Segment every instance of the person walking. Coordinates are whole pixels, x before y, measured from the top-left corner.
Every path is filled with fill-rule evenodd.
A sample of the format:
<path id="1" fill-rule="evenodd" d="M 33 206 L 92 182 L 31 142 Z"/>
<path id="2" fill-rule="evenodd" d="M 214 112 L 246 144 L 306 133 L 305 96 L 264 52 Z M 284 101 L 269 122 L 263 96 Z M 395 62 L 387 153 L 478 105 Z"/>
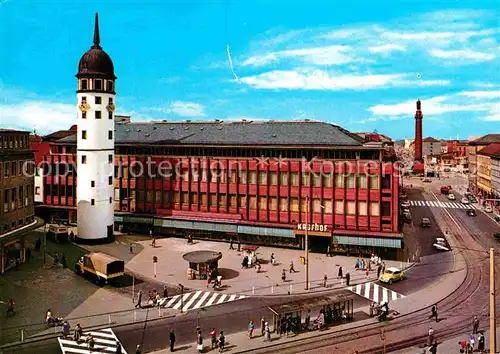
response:
<path id="1" fill-rule="evenodd" d="M 142 308 L 142 303 L 141 305 L 142 299 L 142 294 L 143 294 L 142 290 L 139 290 L 138 295 L 137 304 L 136 302 L 135 308 Z"/>
<path id="2" fill-rule="evenodd" d="M 62 335 L 65 340 L 70 334 L 70 327 L 69 323 L 65 320 L 63 323 L 62 328 Z"/>
<path id="3" fill-rule="evenodd" d="M 346 286 L 349 286 L 350 282 L 350 273 L 348 273 L 350 272 L 346 273 L 345 277 L 346 281 Z"/>
<path id="4" fill-rule="evenodd" d="M 273 252 L 270 257 L 270 261 L 273 266 L 275 265 L 275 257 Z"/>
<path id="5" fill-rule="evenodd" d="M 132 244 L 130 244 L 129 249 L 130 254 L 133 254 L 133 248 Z"/>
<path id="6" fill-rule="evenodd" d="M 168 298 L 168 289 L 167 285 L 164 285 L 163 290 L 163 298 Z"/>
<path id="7" fill-rule="evenodd" d="M 120 343 L 118 342 L 116 342 L 115 349 L 115 354 L 122 354 L 122 347 Z"/>
<path id="8" fill-rule="evenodd" d="M 63 268 L 67 268 L 67 262 L 65 254 L 62 254 L 61 260 L 61 264 Z"/>
<path id="9" fill-rule="evenodd" d="M 432 354 L 436 354 L 437 352 L 437 341 L 434 341 L 432 345 L 429 350 L 430 353 Z"/>
<path id="10" fill-rule="evenodd" d="M 253 321 L 251 319 L 248 325 L 248 335 L 250 339 L 251 339 L 253 335 L 254 325 Z"/>
<path id="11" fill-rule="evenodd" d="M 135 354 L 136 353 L 137 354 L 141 354 L 141 346 L 139 345 L 137 345 L 136 350 Z"/>
<path id="12" fill-rule="evenodd" d="M 199 353 L 202 353 L 203 351 L 203 339 L 201 331 L 199 331 L 197 337 L 197 349 Z"/>
<path id="13" fill-rule="evenodd" d="M 484 353 L 485 351 L 485 338 L 483 334 L 481 332 L 478 337 L 478 350 L 480 353 Z"/>
<path id="14" fill-rule="evenodd" d="M 473 326 L 473 332 L 471 333 L 476 334 L 477 334 L 479 329 L 479 320 L 476 315 L 475 317 L 474 315 Z"/>
<path id="15" fill-rule="evenodd" d="M 330 245 L 327 246 L 326 257 L 330 257 L 331 255 L 331 249 Z"/>
<path id="16" fill-rule="evenodd" d="M 241 243 L 239 239 L 238 242 L 237 252 L 241 252 Z"/>
<path id="17" fill-rule="evenodd" d="M 266 324 L 264 317 L 262 317 L 261 320 L 260 328 L 261 334 L 261 336 L 264 336 L 265 332 L 265 322 Z"/>
<path id="18" fill-rule="evenodd" d="M 224 332 L 222 331 L 220 331 L 219 338 L 219 352 L 222 352 L 224 349 L 225 343 L 225 339 Z"/>
<path id="19" fill-rule="evenodd" d="M 14 316 L 15 314 L 15 308 L 14 310 L 15 303 L 13 299 L 11 297 L 8 301 L 8 305 L 7 310 L 6 317 L 9 317 L 10 315 Z"/>
<path id="20" fill-rule="evenodd" d="M 323 285 L 326 289 L 327 286 L 327 282 L 328 278 L 326 272 L 324 275 L 323 281 Z"/>
<path id="21" fill-rule="evenodd" d="M 211 342 L 211 349 L 213 349 L 217 347 L 217 333 L 216 328 L 212 328 L 212 331 L 210 332 Z"/>
<path id="22" fill-rule="evenodd" d="M 27 262 L 29 262 L 31 257 L 31 249 L 29 246 L 26 250 L 26 258 Z"/>
<path id="23" fill-rule="evenodd" d="M 264 341 L 271 341 L 271 333 L 270 328 L 268 322 L 266 322 L 265 325 L 265 334 Z"/>
<path id="24" fill-rule="evenodd" d="M 171 329 L 169 334 L 170 348 L 170 352 L 174 352 L 174 347 L 176 339 L 176 337 L 173 329 Z"/>
<path id="25" fill-rule="evenodd" d="M 340 266 L 338 270 L 338 277 L 336 278 L 341 279 L 343 278 L 343 273 L 342 266 Z"/>
<path id="26" fill-rule="evenodd" d="M 432 327 L 429 327 L 428 336 L 427 344 L 428 346 L 432 345 L 432 344 L 434 341 L 434 331 Z"/>
<path id="27" fill-rule="evenodd" d="M 286 280 L 286 271 L 284 268 L 282 271 L 282 281 L 285 282 Z"/>
<path id="28" fill-rule="evenodd" d="M 290 262 L 289 273 L 293 273 L 291 272 L 295 273 L 297 271 L 294 269 L 294 265 L 293 261 Z"/>
<path id="29" fill-rule="evenodd" d="M 431 309 L 431 316 L 430 314 L 429 319 L 434 318 L 435 318 L 436 322 L 438 322 L 438 319 L 437 306 L 434 304 Z"/>
<path id="30" fill-rule="evenodd" d="M 474 351 L 475 341 L 475 337 L 472 333 L 469 338 L 469 342 L 470 352 L 473 353 Z"/>
<path id="31" fill-rule="evenodd" d="M 235 249 L 233 243 L 233 239 L 231 236 L 230 241 L 229 251 L 230 250 L 234 250 Z"/>
<path id="32" fill-rule="evenodd" d="M 152 248 L 155 248 L 156 246 L 156 241 L 155 237 L 153 237 L 152 242 Z"/>
<path id="33" fill-rule="evenodd" d="M 79 323 L 75 326 L 73 337 L 74 341 L 78 343 L 83 335 L 83 331 Z"/>

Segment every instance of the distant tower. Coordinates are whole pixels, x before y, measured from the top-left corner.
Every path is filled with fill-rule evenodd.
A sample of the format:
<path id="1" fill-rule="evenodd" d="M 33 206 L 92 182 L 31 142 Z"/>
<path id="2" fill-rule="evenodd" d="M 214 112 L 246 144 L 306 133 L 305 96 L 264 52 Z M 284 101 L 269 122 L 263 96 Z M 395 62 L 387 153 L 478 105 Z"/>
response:
<path id="1" fill-rule="evenodd" d="M 422 153 L 422 122 L 423 116 L 421 110 L 421 101 L 417 100 L 416 104 L 415 125 L 415 140 L 414 144 L 415 152 L 415 156 L 414 158 L 415 162 L 423 162 Z"/>
<path id="2" fill-rule="evenodd" d="M 114 204 L 113 200 L 114 188 L 114 121 L 115 99 L 115 79 L 113 61 L 101 48 L 99 31 L 98 16 L 96 12 L 93 45 L 80 59 L 77 76 L 78 81 L 77 92 L 78 111 L 77 124 L 77 213 L 78 239 L 82 242 L 103 242 L 113 239 L 114 213 Z"/>

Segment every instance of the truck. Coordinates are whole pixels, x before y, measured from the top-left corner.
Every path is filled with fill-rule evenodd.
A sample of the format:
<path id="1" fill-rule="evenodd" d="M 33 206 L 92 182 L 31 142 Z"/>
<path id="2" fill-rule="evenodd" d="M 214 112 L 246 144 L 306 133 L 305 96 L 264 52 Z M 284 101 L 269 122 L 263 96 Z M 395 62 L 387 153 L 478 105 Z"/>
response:
<path id="1" fill-rule="evenodd" d="M 50 225 L 48 230 L 46 234 L 48 238 L 52 239 L 53 240 L 57 243 L 63 243 L 68 241 L 68 228 L 65 226 L 54 225 Z"/>
<path id="2" fill-rule="evenodd" d="M 107 284 L 110 280 L 118 278 L 124 275 L 125 269 L 125 263 L 123 260 L 116 258 L 104 253 L 92 252 L 81 257 L 79 261 L 75 265 L 75 270 L 77 274 L 87 277 L 95 279 L 98 284 Z"/>

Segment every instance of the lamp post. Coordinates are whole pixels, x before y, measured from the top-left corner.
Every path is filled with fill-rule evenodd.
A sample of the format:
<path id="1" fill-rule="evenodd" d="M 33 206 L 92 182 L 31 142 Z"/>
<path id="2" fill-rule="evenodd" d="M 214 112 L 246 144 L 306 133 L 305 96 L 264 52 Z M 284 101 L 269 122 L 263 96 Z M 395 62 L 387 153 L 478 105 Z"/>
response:
<path id="1" fill-rule="evenodd" d="M 181 314 L 183 311 L 184 303 L 183 298 L 184 286 L 182 284 L 178 284 L 179 288 L 180 286 L 181 292 Z"/>
<path id="2" fill-rule="evenodd" d="M 308 250 L 308 244 L 309 240 L 308 238 L 309 218 L 309 197 L 307 194 L 306 199 L 306 203 L 307 205 L 306 210 L 306 214 L 305 235 L 305 284 L 304 289 L 309 291 L 309 271 Z"/>

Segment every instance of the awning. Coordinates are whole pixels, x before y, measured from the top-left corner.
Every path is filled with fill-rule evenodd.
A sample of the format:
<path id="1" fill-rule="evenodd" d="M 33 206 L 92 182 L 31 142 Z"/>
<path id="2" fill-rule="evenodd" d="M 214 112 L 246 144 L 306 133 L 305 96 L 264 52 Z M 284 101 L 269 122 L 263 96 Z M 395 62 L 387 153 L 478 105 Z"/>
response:
<path id="1" fill-rule="evenodd" d="M 395 248 L 400 249 L 402 248 L 402 240 L 395 238 L 378 238 L 363 236 L 364 237 L 350 236 L 341 236 L 335 235 L 334 238 L 338 244 L 345 245 L 361 246 L 374 247 Z"/>

